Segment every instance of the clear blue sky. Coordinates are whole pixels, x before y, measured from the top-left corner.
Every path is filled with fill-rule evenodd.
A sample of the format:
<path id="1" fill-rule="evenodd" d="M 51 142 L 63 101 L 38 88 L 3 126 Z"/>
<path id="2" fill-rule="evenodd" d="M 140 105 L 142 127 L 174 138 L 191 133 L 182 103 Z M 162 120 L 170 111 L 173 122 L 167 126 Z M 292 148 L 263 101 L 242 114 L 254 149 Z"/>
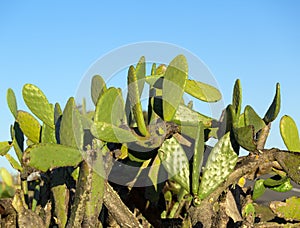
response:
<path id="1" fill-rule="evenodd" d="M 280 82 L 282 90 L 282 109 L 280 115 L 288 114 L 292 116 L 300 127 L 299 91 L 300 61 L 300 1 L 262 1 L 258 0 L 248 1 L 151 1 L 145 4 L 141 1 L 107 1 L 103 4 L 99 1 L 31 1 L 0 1 L 0 128 L 0 141 L 9 140 L 9 124 L 14 122 L 6 104 L 6 90 L 11 87 L 15 92 L 21 109 L 25 109 L 21 96 L 22 86 L 26 83 L 35 84 L 41 88 L 51 102 L 59 102 L 64 105 L 69 96 L 73 96 L 83 75 L 93 62 L 113 49 L 131 43 L 145 41 L 161 41 L 175 44 L 187 49 L 201 58 L 210 69 L 218 83 L 226 104 L 230 102 L 232 89 L 235 79 L 240 77 L 243 88 L 243 105 L 251 104 L 258 113 L 263 116 L 274 96 L 276 82 Z M 279 119 L 274 122 L 268 146 L 285 148 L 280 138 L 278 129 Z M 10 167 L 1 158 L 0 166 Z"/>

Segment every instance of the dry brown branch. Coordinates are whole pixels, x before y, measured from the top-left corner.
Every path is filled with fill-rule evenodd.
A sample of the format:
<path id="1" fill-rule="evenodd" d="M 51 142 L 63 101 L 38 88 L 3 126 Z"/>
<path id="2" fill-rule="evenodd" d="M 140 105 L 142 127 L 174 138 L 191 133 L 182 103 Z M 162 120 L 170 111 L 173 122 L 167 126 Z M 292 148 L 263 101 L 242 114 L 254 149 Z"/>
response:
<path id="1" fill-rule="evenodd" d="M 105 182 L 104 203 L 104 204 L 116 221 L 121 227 L 141 227 L 141 225 L 137 219 L 134 215 L 123 202 L 117 192 L 112 188 L 108 182 Z"/>

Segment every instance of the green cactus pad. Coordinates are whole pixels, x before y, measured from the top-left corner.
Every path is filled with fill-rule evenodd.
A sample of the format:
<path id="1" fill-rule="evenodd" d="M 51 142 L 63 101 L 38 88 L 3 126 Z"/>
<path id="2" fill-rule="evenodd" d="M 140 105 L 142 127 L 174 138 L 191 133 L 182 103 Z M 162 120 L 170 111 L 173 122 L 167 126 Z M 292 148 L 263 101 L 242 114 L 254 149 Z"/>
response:
<path id="1" fill-rule="evenodd" d="M 2 168 L 4 167 L 0 168 L 0 175 L 1 179 L 4 183 L 6 185 L 10 187 L 13 187 L 14 183 L 13 182 L 13 178 L 11 174 L 4 168 Z"/>
<path id="2" fill-rule="evenodd" d="M 254 135 L 255 131 L 253 126 L 251 125 L 249 126 L 247 126 L 239 128 L 233 128 L 234 135 L 236 140 L 240 146 L 249 151 L 255 151 L 257 147 L 256 144 L 256 142 L 254 140 Z"/>
<path id="3" fill-rule="evenodd" d="M 22 131 L 26 137 L 34 143 L 39 143 L 40 139 L 40 135 L 41 127 L 39 123 L 30 113 L 23 111 L 19 110 L 17 114 L 17 121 L 19 124 Z"/>
<path id="4" fill-rule="evenodd" d="M 189 169 L 189 162 L 185 153 L 182 147 L 181 146 L 173 136 L 172 138 L 165 140 L 161 147 L 159 148 L 158 153 L 159 156 L 162 164 L 168 173 L 170 178 L 171 178 L 181 185 L 184 189 L 188 191 L 190 190 Z"/>
<path id="5" fill-rule="evenodd" d="M 9 108 L 11 112 L 15 118 L 16 120 L 17 116 L 17 104 L 16 97 L 13 90 L 9 88 L 7 91 L 7 97 L 6 95 L 7 101 L 7 103 Z"/>
<path id="6" fill-rule="evenodd" d="M 215 190 L 228 176 L 234 169 L 237 161 L 238 157 L 233 148 L 232 147 L 230 137 L 230 133 L 228 132 L 219 140 L 210 153 L 207 161 L 199 188 L 198 193 L 199 198 L 202 199 L 206 198 L 209 194 Z"/>
<path id="7" fill-rule="evenodd" d="M 103 93 L 104 92 L 107 90 L 105 82 L 101 76 L 97 75 L 93 76 L 91 84 L 91 94 L 92 100 L 95 106 L 96 106 L 99 99 Z"/>
<path id="8" fill-rule="evenodd" d="M 58 144 L 47 144 L 42 143 L 38 144 L 35 144 L 27 148 L 24 153 L 23 158 L 23 162 L 27 165 L 34 168 L 39 170 L 45 172 L 50 169 L 57 168 L 55 167 L 77 166 L 82 160 L 81 151 L 77 149 L 70 147 Z"/>
<path id="9" fill-rule="evenodd" d="M 69 193 L 66 184 L 61 184 L 63 185 L 57 185 L 52 187 L 51 190 L 55 203 L 54 213 L 56 217 L 57 221 L 58 227 L 65 227 L 67 222 L 68 216 L 68 207 L 66 199 L 68 199 L 68 195 Z M 63 176 L 60 178 L 64 178 Z"/>
<path id="10" fill-rule="evenodd" d="M 102 207 L 104 192 L 104 181 L 103 176 L 96 172 L 92 171 L 91 178 L 90 176 L 91 181 L 90 184 L 91 190 L 89 193 L 88 198 L 86 202 L 86 209 L 85 213 L 86 219 L 90 221 L 94 221 L 99 215 L 101 211 Z M 97 157 L 100 158 L 100 156 Z"/>
<path id="11" fill-rule="evenodd" d="M 180 125 L 184 126 L 184 125 L 188 126 L 190 125 L 197 126 L 197 125 L 200 120 L 203 124 L 205 128 L 211 127 L 212 121 L 213 119 L 210 117 L 208 117 L 196 111 L 195 111 L 184 105 L 180 104 L 177 109 L 173 118 L 173 122 L 174 122 Z"/>
<path id="12" fill-rule="evenodd" d="M 150 180 L 151 180 L 154 187 L 155 191 L 157 191 L 158 180 L 159 176 L 159 171 L 161 163 L 161 161 L 158 155 L 154 158 L 154 159 L 152 164 L 149 170 L 148 176 Z"/>
<path id="13" fill-rule="evenodd" d="M 141 63 L 137 65 L 142 69 L 139 69 L 139 79 L 137 73 L 138 73 L 134 68 L 133 66 L 130 66 L 128 73 L 128 99 L 130 103 L 135 120 L 137 123 L 138 128 L 141 134 L 144 136 L 148 135 L 148 134 L 145 122 L 143 115 L 142 105 L 141 104 L 140 97 L 141 93 L 140 89 L 143 89 L 144 85 L 143 75 L 145 75 L 145 67 L 140 66 L 143 63 Z M 144 72 L 142 72 L 142 70 L 144 68 Z"/>
<path id="14" fill-rule="evenodd" d="M 164 75 L 166 71 L 167 67 L 165 64 L 160 64 L 156 69 L 156 74 L 159 75 Z"/>
<path id="15" fill-rule="evenodd" d="M 231 104 L 229 104 L 223 112 L 221 119 L 222 123 L 221 127 L 219 129 L 219 137 L 222 137 L 223 135 L 223 130 L 225 134 L 226 133 L 232 130 L 233 126 L 238 127 L 237 125 L 239 124 L 239 117 L 236 117 L 236 116 L 233 105 Z"/>
<path id="16" fill-rule="evenodd" d="M 243 113 L 239 116 L 237 124 L 237 127 L 245 127 L 246 126 L 245 119 L 245 114 Z"/>
<path id="17" fill-rule="evenodd" d="M 237 79 L 234 86 L 233 93 L 232 103 L 234 111 L 237 115 L 238 116 L 239 116 L 241 112 L 242 98 L 242 91 L 241 84 L 239 79 Z"/>
<path id="18" fill-rule="evenodd" d="M 287 192 L 292 190 L 293 189 L 293 185 L 291 183 L 290 178 L 286 178 L 284 182 L 278 186 L 272 187 L 270 187 L 271 190 L 279 192 Z"/>
<path id="19" fill-rule="evenodd" d="M 88 163 L 92 168 L 89 169 L 89 176 L 88 178 L 90 182 L 89 184 L 91 188 L 91 191 L 87 194 L 86 208 L 85 217 L 86 215 L 87 219 L 93 221 L 93 218 L 98 217 L 100 213 L 102 206 L 103 199 L 104 193 L 104 178 L 105 174 L 103 162 L 102 157 L 102 147 L 100 148 L 94 141 L 93 146 L 93 150 L 87 152 L 87 159 Z"/>
<path id="20" fill-rule="evenodd" d="M 188 79 L 185 86 L 184 91 L 185 92 L 198 99 L 205 102 L 215 102 L 219 101 L 222 97 L 222 96 L 219 90 L 212 86 L 201 82 L 189 79 Z M 162 89 L 163 77 L 162 75 L 152 75 L 146 77 L 146 82 L 150 85 L 156 88 L 161 89 Z"/>
<path id="21" fill-rule="evenodd" d="M 179 55 L 173 59 L 167 68 L 164 76 L 163 85 L 162 101 L 163 111 L 163 116 L 165 121 L 171 121 L 173 118 L 182 98 L 184 91 L 188 75 L 188 66 L 186 58 L 182 55 Z"/>
<path id="22" fill-rule="evenodd" d="M 23 95 L 23 98 L 27 106 L 34 115 L 36 116 L 46 124 L 50 126 L 52 128 L 54 128 L 54 112 L 53 107 L 48 101 L 48 100 L 45 95 L 37 86 L 30 84 L 25 84 L 22 91 Z"/>
<path id="23" fill-rule="evenodd" d="M 98 101 L 95 112 L 94 121 L 97 122 L 102 122 L 110 124 L 117 126 L 120 126 L 125 120 L 124 103 L 121 92 L 119 89 L 112 87 L 105 91 L 102 95 Z"/>
<path id="24" fill-rule="evenodd" d="M 23 168 L 17 160 L 9 154 L 6 154 L 5 157 L 13 168 L 18 171 L 21 172 L 22 172 Z"/>
<path id="25" fill-rule="evenodd" d="M 37 87 L 35 85 L 29 84 L 25 84 L 22 91 L 24 101 L 33 114 L 36 116 L 46 124 L 50 126 L 52 128 L 54 128 L 54 111 L 53 107 L 48 101 L 46 97 L 42 91 Z"/>
<path id="26" fill-rule="evenodd" d="M 266 190 L 266 186 L 265 188 L 264 181 L 266 180 L 261 179 L 256 181 L 255 180 L 254 189 L 253 187 L 253 192 L 252 199 L 255 200 L 262 196 L 265 192 Z"/>
<path id="27" fill-rule="evenodd" d="M 299 133 L 295 122 L 290 116 L 286 115 L 282 117 L 280 121 L 280 132 L 282 137 L 285 144 L 288 149 L 289 150 L 293 152 L 300 152 L 300 142 Z"/>
<path id="28" fill-rule="evenodd" d="M 282 177 L 278 175 L 274 175 L 276 176 L 273 176 L 269 178 L 264 181 L 264 185 L 267 187 L 274 187 L 279 186 L 285 182 L 288 178 L 289 177 L 284 176 L 286 177 Z"/>
<path id="29" fill-rule="evenodd" d="M 151 67 L 151 75 L 155 75 L 156 73 L 156 63 L 153 63 Z"/>
<path id="30" fill-rule="evenodd" d="M 97 138 L 103 141 L 110 142 L 119 143 L 123 143 L 137 141 L 137 139 L 131 132 L 131 131 L 120 128 L 108 123 L 102 122 L 95 122 L 91 127 L 91 133 Z"/>
<path id="31" fill-rule="evenodd" d="M 300 198 L 294 196 L 285 200 L 287 201 L 285 202 L 280 202 L 274 201 L 276 202 L 271 202 L 270 207 L 271 209 L 278 217 L 283 218 L 288 221 L 300 221 L 300 209 L 299 211 L 300 205 Z"/>
<path id="32" fill-rule="evenodd" d="M 59 103 L 55 103 L 54 110 L 54 118 L 55 124 L 56 124 L 58 120 L 59 120 L 62 115 L 62 111 L 61 107 Z"/>
<path id="33" fill-rule="evenodd" d="M 159 75 L 149 75 L 151 76 L 147 76 L 145 79 L 146 82 L 151 86 L 155 88 L 162 89 L 163 76 Z"/>
<path id="34" fill-rule="evenodd" d="M 244 114 L 245 118 L 245 122 L 246 126 L 250 125 L 254 126 L 255 132 L 256 133 L 260 130 L 266 126 L 265 123 L 258 115 L 251 106 L 247 105 L 245 108 Z"/>
<path id="35" fill-rule="evenodd" d="M 83 130 L 80 116 L 79 112 L 76 108 L 75 101 L 73 97 L 70 97 L 68 101 L 64 110 L 63 113 L 60 125 L 60 143 L 63 145 L 69 146 L 74 148 L 83 149 Z"/>
<path id="36" fill-rule="evenodd" d="M 139 60 L 138 64 L 137 64 L 135 72 L 136 72 L 136 77 L 138 85 L 139 96 L 141 96 L 144 86 L 145 82 L 146 68 L 145 58 L 143 55 Z"/>
<path id="37" fill-rule="evenodd" d="M 280 86 L 280 85 L 278 82 L 276 85 L 276 92 L 272 103 L 266 113 L 263 119 L 265 122 L 267 124 L 275 120 L 278 115 L 280 111 L 281 103 Z"/>
<path id="38" fill-rule="evenodd" d="M 49 125 L 43 124 L 41 132 L 41 142 L 44 143 L 56 143 L 55 130 L 48 126 Z"/>
<path id="39" fill-rule="evenodd" d="M 12 146 L 12 142 L 6 141 L 2 142 L 0 142 L 0 155 L 2 156 L 6 155 Z"/>
<path id="40" fill-rule="evenodd" d="M 14 125 L 11 125 L 11 130 L 10 128 L 11 133 L 11 137 L 13 142 L 13 145 L 14 149 L 19 161 L 21 162 L 22 160 L 22 156 L 24 148 L 24 134 L 20 128 L 19 123 L 18 123 L 15 121 Z"/>
<path id="41" fill-rule="evenodd" d="M 219 101 L 222 97 L 222 96 L 219 90 L 212 86 L 198 81 L 192 80 L 187 80 L 185 88 L 185 92 L 202 101 L 209 102 L 215 102 Z"/>
<path id="42" fill-rule="evenodd" d="M 300 184 L 300 153 L 286 152 L 276 152 L 275 155 L 276 160 L 277 160 L 283 169 L 292 180 L 298 184 Z"/>
<path id="43" fill-rule="evenodd" d="M 199 185 L 200 179 L 199 179 L 202 166 L 203 162 L 204 152 L 205 147 L 204 140 L 204 130 L 202 122 L 199 122 L 198 126 L 197 127 L 197 133 L 195 139 L 194 153 L 193 157 L 192 174 L 192 192 L 194 196 L 196 196 L 198 192 Z"/>
<path id="44" fill-rule="evenodd" d="M 90 129 L 92 124 L 93 124 L 93 118 L 92 120 L 94 113 L 95 112 L 90 112 L 86 115 L 80 115 L 81 117 L 82 128 L 85 130 L 89 130 Z"/>

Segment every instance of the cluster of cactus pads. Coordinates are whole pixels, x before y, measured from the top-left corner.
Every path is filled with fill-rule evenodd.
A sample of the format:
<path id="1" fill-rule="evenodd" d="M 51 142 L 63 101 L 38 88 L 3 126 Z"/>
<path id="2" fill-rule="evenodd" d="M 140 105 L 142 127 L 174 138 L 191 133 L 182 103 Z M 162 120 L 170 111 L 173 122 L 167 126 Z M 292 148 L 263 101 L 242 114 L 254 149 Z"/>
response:
<path id="1" fill-rule="evenodd" d="M 278 115 L 280 108 L 280 87 L 277 83 L 274 100 L 262 119 L 251 106 L 246 106 L 242 114 L 242 94 L 240 80 L 235 81 L 232 104 L 228 105 L 219 121 L 195 111 L 191 102 L 186 104 L 183 98 L 184 92 L 201 101 L 208 102 L 218 102 L 221 98 L 221 93 L 215 87 L 188 78 L 188 65 L 184 55 L 178 55 L 167 65 L 152 65 L 151 74 L 146 76 L 146 62 L 143 56 L 135 66 L 130 66 L 128 72 L 128 92 L 125 101 L 121 89 L 113 87 L 107 88 L 102 76 L 96 75 L 91 79 L 91 97 L 95 106 L 95 110 L 86 110 L 85 101 L 80 106 L 71 96 L 63 110 L 59 103 L 51 104 L 37 85 L 25 84 L 22 91 L 23 98 L 31 113 L 18 109 L 16 98 L 12 89 L 7 90 L 7 102 L 15 121 L 11 128 L 11 141 L 0 142 L 0 155 L 5 156 L 10 163 L 20 174 L 19 186 L 14 186 L 5 170 L 0 170 L 3 180 L 0 191 L 1 197 L 12 197 L 11 205 L 17 213 L 16 224 L 21 227 L 36 225 L 47 227 L 56 225 L 60 227 L 100 227 L 106 223 L 103 201 L 111 172 L 116 164 L 138 167 L 138 171 L 128 181 L 127 189 L 132 190 L 142 171 L 151 183 L 145 186 L 144 197 L 152 205 L 158 205 L 162 199 L 166 204 L 160 211 L 161 219 L 183 218 L 183 225 L 188 226 L 188 207 L 200 207 L 205 200 L 216 201 L 210 198 L 213 192 L 222 185 L 233 172 L 237 164 L 240 146 L 253 154 L 263 154 L 265 142 L 269 132 L 271 123 Z M 279 162 L 284 170 L 275 170 L 276 175 L 268 179 L 256 181 L 253 193 L 253 199 L 260 197 L 267 188 L 277 191 L 287 191 L 292 189 L 291 179 L 299 183 L 299 172 L 290 166 L 288 157 L 284 156 Z M 295 153 L 300 151 L 299 135 L 294 121 L 289 116 L 284 116 L 280 123 L 281 134 L 288 149 Z M 144 88 L 149 88 L 148 111 L 144 112 L 141 104 L 141 96 Z M 282 215 L 288 214 L 290 220 L 300 220 L 299 215 L 292 215 L 280 206 Z M 218 140 L 214 147 L 207 146 L 207 142 L 211 137 Z M 243 214 L 248 215 L 252 204 L 248 204 Z M 285 204 L 297 204 L 298 199 L 292 199 Z M 13 147 L 16 156 L 11 156 L 8 152 Z M 205 153 L 209 153 L 207 160 L 204 159 Z M 168 175 L 164 180 L 160 177 L 164 175 Z M 299 156 L 294 163 L 299 163 Z"/>

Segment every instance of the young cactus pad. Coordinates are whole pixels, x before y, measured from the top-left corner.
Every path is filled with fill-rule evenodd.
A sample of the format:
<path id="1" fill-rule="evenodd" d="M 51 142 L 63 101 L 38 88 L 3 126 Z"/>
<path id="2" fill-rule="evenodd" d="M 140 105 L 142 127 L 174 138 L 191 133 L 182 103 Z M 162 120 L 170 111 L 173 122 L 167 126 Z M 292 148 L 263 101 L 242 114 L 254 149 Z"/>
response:
<path id="1" fill-rule="evenodd" d="M 204 199 L 220 185 L 228 176 L 233 170 L 236 164 L 238 157 L 232 147 L 230 139 L 230 133 L 228 132 L 219 140 L 210 153 L 206 164 L 198 192 L 199 199 Z"/>
<path id="2" fill-rule="evenodd" d="M 295 122 L 290 116 L 286 115 L 282 117 L 280 121 L 280 132 L 285 144 L 288 149 L 289 150 L 295 152 L 300 152 L 300 142 L 298 130 Z"/>
<path id="3" fill-rule="evenodd" d="M 235 112 L 237 116 L 239 116 L 241 112 L 242 98 L 242 89 L 241 84 L 239 79 L 237 79 L 234 86 L 233 93 L 232 103 L 234 111 Z"/>
<path id="4" fill-rule="evenodd" d="M 188 75 L 188 66 L 186 58 L 182 54 L 173 59 L 167 68 L 164 76 L 162 97 L 163 101 L 163 116 L 165 121 L 171 121 L 181 101 L 183 94 Z"/>
<path id="5" fill-rule="evenodd" d="M 275 120 L 279 113 L 281 105 L 280 85 L 278 82 L 276 85 L 276 92 L 272 103 L 266 113 L 264 117 L 264 120 L 266 124 L 267 124 Z"/>
<path id="6" fill-rule="evenodd" d="M 99 99 L 103 93 L 104 92 L 107 90 L 105 82 L 101 76 L 97 75 L 96 75 L 92 78 L 91 87 L 91 94 L 92 100 L 95 106 L 96 106 Z"/>
<path id="7" fill-rule="evenodd" d="M 171 178 L 181 185 L 184 189 L 188 191 L 190 190 L 189 169 L 189 162 L 183 149 L 181 146 L 174 137 L 171 138 L 164 141 L 164 142 L 158 151 L 158 154 L 161 160 L 162 164 L 168 173 L 170 178 Z"/>
<path id="8" fill-rule="evenodd" d="M 12 142 L 6 141 L 2 142 L 0 142 L 0 154 L 1 156 L 6 155 L 12 146 Z"/>
<path id="9" fill-rule="evenodd" d="M 141 93 L 140 88 L 142 90 L 144 86 L 144 80 L 140 79 L 138 79 L 138 73 L 136 69 L 132 66 L 130 66 L 128 73 L 128 100 L 132 109 L 133 114 L 139 130 L 142 135 L 145 136 L 148 134 L 145 122 L 143 115 L 142 104 L 141 106 L 140 95 Z M 145 71 L 144 73 L 139 73 L 141 75 L 145 75 Z M 140 63 L 138 66 L 140 67 Z"/>
<path id="10" fill-rule="evenodd" d="M 34 143 L 39 143 L 40 139 L 40 135 L 41 127 L 39 123 L 30 113 L 23 111 L 18 111 L 17 115 L 17 119 L 16 121 L 18 122 L 21 129 L 25 136 Z"/>
<path id="11" fill-rule="evenodd" d="M 193 80 L 187 80 L 185 88 L 185 92 L 202 101 L 209 102 L 216 102 L 220 100 L 221 98 L 221 94 L 219 90 L 212 86 L 204 83 Z"/>
<path id="12" fill-rule="evenodd" d="M 50 126 L 52 128 L 54 128 L 54 110 L 53 105 L 51 105 L 48 101 L 48 100 L 44 94 L 37 86 L 30 84 L 25 84 L 22 91 L 24 101 L 33 114 L 36 116 L 46 124 Z"/>
<path id="13" fill-rule="evenodd" d="M 124 103 L 122 95 L 120 90 L 116 88 L 112 87 L 105 91 L 99 99 L 96 107 L 94 119 L 95 122 L 103 122 L 111 124 L 116 126 L 120 126 L 123 120 L 124 122 L 125 120 Z"/>
<path id="14" fill-rule="evenodd" d="M 17 117 L 17 109 L 18 111 L 16 97 L 13 90 L 12 89 L 8 89 L 7 94 L 7 103 L 11 112 L 16 119 Z"/>
<path id="15" fill-rule="evenodd" d="M 83 129 L 80 117 L 80 113 L 79 112 L 76 108 L 75 101 L 73 97 L 70 97 L 68 101 L 64 110 L 63 113 L 60 126 L 60 143 L 63 145 L 69 146 L 75 148 L 83 149 Z"/>

